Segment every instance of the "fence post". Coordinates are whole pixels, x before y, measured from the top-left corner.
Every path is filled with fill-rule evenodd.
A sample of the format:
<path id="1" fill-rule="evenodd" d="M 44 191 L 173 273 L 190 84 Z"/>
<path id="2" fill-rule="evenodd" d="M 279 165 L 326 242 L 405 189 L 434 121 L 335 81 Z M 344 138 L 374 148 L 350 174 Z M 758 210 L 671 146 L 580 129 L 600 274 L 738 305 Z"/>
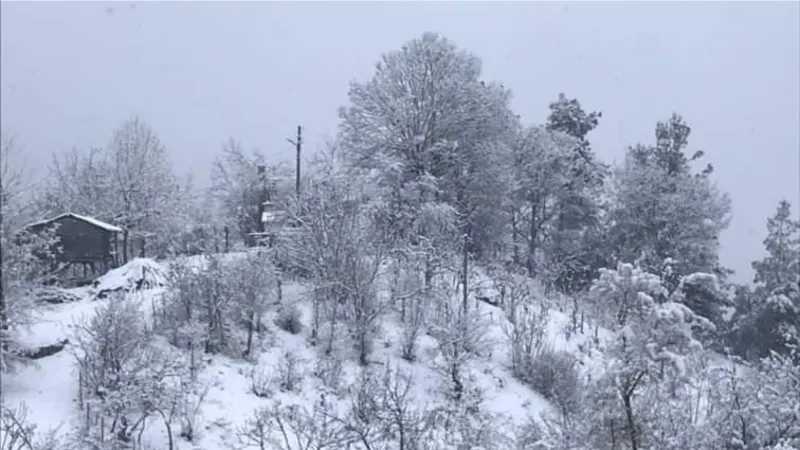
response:
<path id="1" fill-rule="evenodd" d="M 128 244 L 129 232 L 127 228 L 123 231 L 123 265 L 128 262 Z"/>
<path id="2" fill-rule="evenodd" d="M 228 253 L 229 249 L 229 227 L 225 225 L 224 230 L 224 249 L 225 253 Z"/>

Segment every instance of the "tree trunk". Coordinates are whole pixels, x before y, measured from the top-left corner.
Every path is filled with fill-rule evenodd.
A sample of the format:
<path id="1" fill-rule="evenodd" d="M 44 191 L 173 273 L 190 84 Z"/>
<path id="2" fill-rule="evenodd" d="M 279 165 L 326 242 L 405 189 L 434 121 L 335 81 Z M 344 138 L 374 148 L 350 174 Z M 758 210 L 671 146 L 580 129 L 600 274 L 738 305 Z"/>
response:
<path id="1" fill-rule="evenodd" d="M 174 450 L 174 439 L 170 421 L 168 417 L 161 411 L 158 411 L 162 417 L 165 427 L 167 433 L 168 441 L 168 450 Z"/>
<path id="2" fill-rule="evenodd" d="M 247 333 L 246 347 L 243 353 L 245 357 L 249 356 L 251 352 L 254 332 L 255 318 L 255 312 L 251 310 L 249 317 Z"/>
<path id="3" fill-rule="evenodd" d="M 511 226 L 512 238 L 512 260 L 515 266 L 520 266 L 519 248 L 518 244 L 519 238 L 519 232 L 518 228 L 517 217 L 518 211 L 512 207 L 510 213 Z"/>
<path id="4" fill-rule="evenodd" d="M 535 258 L 538 242 L 538 238 L 537 203 L 536 199 L 531 199 L 530 205 L 531 211 L 528 238 L 528 253 L 526 263 L 526 267 L 530 276 L 535 276 L 536 269 L 535 264 Z"/>
<path id="5" fill-rule="evenodd" d="M 631 450 L 638 450 L 638 435 L 635 424 L 634 414 L 632 408 L 631 400 L 632 394 L 625 392 L 622 397 L 623 402 L 626 416 L 627 424 L 631 446 Z"/>
<path id="6" fill-rule="evenodd" d="M 228 226 L 224 226 L 224 250 L 226 254 L 229 250 L 229 243 L 230 231 Z"/>
<path id="7" fill-rule="evenodd" d="M 424 288 L 427 293 L 432 287 L 433 274 L 434 270 L 433 265 L 431 262 L 431 259 L 429 255 L 426 255 L 424 274 Z"/>
<path id="8" fill-rule="evenodd" d="M 451 379 L 454 385 L 454 391 L 456 400 L 460 400 L 462 396 L 464 387 L 460 379 L 459 368 L 457 363 L 452 363 L 450 369 Z"/>
<path id="9" fill-rule="evenodd" d="M 468 242 L 468 235 L 464 234 L 464 239 L 463 261 L 462 274 L 462 281 L 463 285 L 462 298 L 463 305 L 462 306 L 465 319 L 468 312 L 468 274 L 469 276 L 468 267 L 468 250 L 467 246 Z"/>

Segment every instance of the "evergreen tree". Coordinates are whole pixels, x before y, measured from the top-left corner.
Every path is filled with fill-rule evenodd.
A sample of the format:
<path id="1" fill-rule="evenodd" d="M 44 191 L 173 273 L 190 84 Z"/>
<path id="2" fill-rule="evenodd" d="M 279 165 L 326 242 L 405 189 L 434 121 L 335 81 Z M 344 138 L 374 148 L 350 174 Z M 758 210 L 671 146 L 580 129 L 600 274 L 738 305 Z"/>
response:
<path id="1" fill-rule="evenodd" d="M 800 345 L 800 221 L 792 219 L 789 202 L 781 201 L 774 216 L 767 220 L 768 235 L 763 242 L 768 254 L 763 260 L 754 262 L 753 267 L 756 272 L 754 281 L 757 285 L 757 297 L 764 300 L 756 304 L 752 316 L 744 320 L 741 333 L 755 338 L 748 342 L 744 349 L 750 356 L 765 357 L 772 351 L 787 355 L 794 346 Z"/>
<path id="2" fill-rule="evenodd" d="M 673 115 L 667 123 L 657 123 L 656 132 L 657 144 L 653 146 L 637 145 L 629 149 L 625 162 L 615 173 L 615 204 L 611 212 L 614 225 L 615 252 L 618 260 L 638 260 L 648 271 L 662 275 L 671 275 L 667 287 L 671 290 L 677 289 L 677 280 L 682 276 L 697 272 L 704 272 L 723 275 L 727 272 L 718 264 L 719 235 L 729 224 L 731 207 L 728 196 L 719 192 L 709 177 L 712 171 L 710 163 L 701 173 L 693 173 L 690 164 L 704 155 L 697 151 L 690 159 L 685 153 L 690 129 L 680 116 Z"/>
<path id="3" fill-rule="evenodd" d="M 710 178 L 713 169 L 710 164 L 696 174 L 690 164 L 704 155 L 699 151 L 688 157 L 686 151 L 691 130 L 679 115 L 673 114 L 668 122 L 659 122 L 656 127 L 656 145 L 638 145 L 629 149 L 625 162 L 615 173 L 614 204 L 610 212 L 611 227 L 609 239 L 614 248 L 614 254 L 618 261 L 637 261 L 646 271 L 660 275 L 670 293 L 681 287 L 680 280 L 685 276 L 695 273 L 714 275 L 723 283 L 728 271 L 721 266 L 719 260 L 719 235 L 729 224 L 731 208 L 729 198 L 718 190 Z M 687 289 L 684 301 L 697 313 L 717 324 L 721 321 L 721 310 L 729 303 L 725 296 L 705 289 Z"/>
<path id="4" fill-rule="evenodd" d="M 769 292 L 782 287 L 790 283 L 797 282 L 797 278 L 800 273 L 800 221 L 792 218 L 790 204 L 783 199 L 779 204 L 775 215 L 767 220 L 767 236 L 763 242 L 768 255 L 762 260 L 753 262 L 752 266 L 756 272 L 754 280 L 755 284 L 762 284 Z"/>
<path id="5" fill-rule="evenodd" d="M 596 275 L 596 270 L 606 265 L 605 258 L 598 257 L 595 239 L 598 230 L 600 207 L 600 194 L 607 169 L 605 165 L 598 161 L 586 136 L 598 126 L 602 112 L 586 112 L 577 99 L 569 99 L 562 93 L 557 101 L 550 104 L 550 111 L 545 127 L 548 131 L 563 133 L 575 139 L 573 148 L 566 152 L 559 164 L 564 172 L 564 183 L 558 191 L 555 223 L 550 233 L 551 239 L 547 254 L 550 264 L 556 271 L 556 284 L 560 290 L 567 292 L 586 287 Z"/>

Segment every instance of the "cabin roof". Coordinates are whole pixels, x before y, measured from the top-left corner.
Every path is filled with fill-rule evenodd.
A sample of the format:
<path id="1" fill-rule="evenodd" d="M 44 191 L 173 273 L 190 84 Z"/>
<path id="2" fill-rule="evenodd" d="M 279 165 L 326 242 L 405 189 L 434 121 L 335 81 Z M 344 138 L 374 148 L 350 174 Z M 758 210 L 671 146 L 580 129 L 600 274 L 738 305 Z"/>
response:
<path id="1" fill-rule="evenodd" d="M 25 228 L 27 228 L 49 224 L 61 219 L 68 217 L 74 218 L 74 219 L 88 223 L 94 226 L 110 232 L 123 232 L 123 229 L 114 225 L 104 222 L 94 218 L 73 213 L 65 213 L 49 219 L 48 219 L 35 222 L 27 225 Z"/>

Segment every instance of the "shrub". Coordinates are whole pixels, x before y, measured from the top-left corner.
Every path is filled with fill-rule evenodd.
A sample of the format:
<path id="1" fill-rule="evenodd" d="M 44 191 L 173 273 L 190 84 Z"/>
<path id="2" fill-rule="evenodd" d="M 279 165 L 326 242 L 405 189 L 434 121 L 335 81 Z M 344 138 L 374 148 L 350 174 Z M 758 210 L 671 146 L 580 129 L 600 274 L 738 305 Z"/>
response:
<path id="1" fill-rule="evenodd" d="M 272 386 L 273 378 L 265 366 L 259 365 L 252 368 L 250 375 L 251 387 L 251 392 L 258 397 L 265 398 L 271 397 L 274 393 Z"/>
<path id="2" fill-rule="evenodd" d="M 77 302 L 81 300 L 80 296 L 68 290 L 57 288 L 44 287 L 46 288 L 41 288 L 34 291 L 34 300 L 39 303 L 60 304 Z"/>
<path id="3" fill-rule="evenodd" d="M 303 361 L 296 355 L 289 351 L 285 351 L 278 365 L 278 376 L 275 380 L 279 388 L 283 392 L 294 392 L 300 389 L 303 376 L 303 372 L 301 368 Z"/>
<path id="4" fill-rule="evenodd" d="M 554 403 L 564 412 L 574 412 L 578 405 L 581 391 L 581 381 L 576 358 L 567 352 L 555 350 L 545 345 L 535 356 L 530 363 L 529 368 L 525 381 L 546 398 Z"/>
<path id="5" fill-rule="evenodd" d="M 301 332 L 303 326 L 302 323 L 302 313 L 296 305 L 288 305 L 281 308 L 278 312 L 278 316 L 276 319 L 276 324 L 282 329 L 292 334 L 297 334 Z"/>
<path id="6" fill-rule="evenodd" d="M 316 365 L 314 371 L 314 375 L 320 379 L 327 388 L 337 391 L 341 387 L 343 375 L 344 375 L 343 359 L 340 355 L 321 353 L 317 356 Z"/>

